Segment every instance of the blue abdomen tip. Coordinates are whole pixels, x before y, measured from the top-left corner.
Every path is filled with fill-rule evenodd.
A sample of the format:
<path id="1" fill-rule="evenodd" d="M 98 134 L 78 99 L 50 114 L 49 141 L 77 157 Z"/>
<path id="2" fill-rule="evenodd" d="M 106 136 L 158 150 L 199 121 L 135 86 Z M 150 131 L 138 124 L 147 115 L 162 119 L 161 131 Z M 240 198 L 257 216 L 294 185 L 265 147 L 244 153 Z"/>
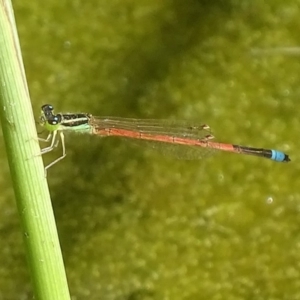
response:
<path id="1" fill-rule="evenodd" d="M 271 159 L 279 162 L 288 161 L 289 161 L 288 156 L 284 153 L 280 151 L 274 150 L 270 150 L 273 152 L 272 153 Z"/>

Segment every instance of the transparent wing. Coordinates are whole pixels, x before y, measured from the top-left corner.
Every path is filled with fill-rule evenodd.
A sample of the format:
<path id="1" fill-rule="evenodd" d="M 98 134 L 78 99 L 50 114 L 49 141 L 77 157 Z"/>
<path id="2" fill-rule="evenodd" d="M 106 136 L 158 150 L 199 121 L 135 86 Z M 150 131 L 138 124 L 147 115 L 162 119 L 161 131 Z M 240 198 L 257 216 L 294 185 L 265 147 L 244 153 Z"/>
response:
<path id="1" fill-rule="evenodd" d="M 195 145 L 200 141 L 204 142 L 213 138 L 211 134 L 209 126 L 205 124 L 201 125 L 183 121 L 144 119 L 116 118 L 110 117 L 91 117 L 90 124 L 93 129 L 93 133 L 100 136 L 118 136 L 132 141 L 136 144 L 140 144 L 159 151 L 166 155 L 170 155 L 177 158 L 184 159 L 200 159 L 202 158 L 212 151 L 212 149 Z"/>

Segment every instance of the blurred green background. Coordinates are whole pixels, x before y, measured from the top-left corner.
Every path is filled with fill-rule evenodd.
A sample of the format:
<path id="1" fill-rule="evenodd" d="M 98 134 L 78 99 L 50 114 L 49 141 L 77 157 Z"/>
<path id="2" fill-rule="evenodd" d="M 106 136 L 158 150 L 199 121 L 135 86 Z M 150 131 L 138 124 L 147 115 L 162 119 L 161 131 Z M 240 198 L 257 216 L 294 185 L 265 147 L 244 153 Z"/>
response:
<path id="1" fill-rule="evenodd" d="M 67 157 L 48 171 L 48 178 L 72 299 L 133 300 L 172 299 L 277 299 L 300 300 L 300 212 L 299 147 L 300 52 L 290 53 L 278 48 L 300 46 L 300 0 L 195 1 L 162 0 L 58 1 L 17 1 L 13 3 L 33 106 L 37 121 L 41 104 L 52 103 L 58 112 L 88 112 L 92 114 L 142 118 L 186 119 L 198 124 L 210 124 L 217 141 L 282 150 L 289 154 L 292 161 L 286 164 L 253 157 L 218 152 L 200 161 L 177 160 L 118 139 L 78 135 L 67 135 Z M 1 236 L 0 261 L 0 299 L 32 299 L 32 291 L 24 253 L 24 249 L 4 146 L 0 139 L 0 232 Z M 62 153 L 58 149 L 45 157 L 45 164 L 52 161 Z"/>

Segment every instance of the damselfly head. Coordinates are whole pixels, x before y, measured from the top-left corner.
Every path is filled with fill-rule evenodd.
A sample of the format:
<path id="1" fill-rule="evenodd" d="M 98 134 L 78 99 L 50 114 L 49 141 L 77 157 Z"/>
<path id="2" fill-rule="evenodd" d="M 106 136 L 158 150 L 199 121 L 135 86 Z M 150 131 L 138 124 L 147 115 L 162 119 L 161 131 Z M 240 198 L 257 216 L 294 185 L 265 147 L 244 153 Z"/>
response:
<path id="1" fill-rule="evenodd" d="M 42 126 L 47 125 L 57 125 L 61 123 L 62 118 L 61 114 L 54 115 L 53 112 L 54 109 L 52 105 L 48 104 L 46 104 L 41 107 L 41 112 L 40 123 Z"/>

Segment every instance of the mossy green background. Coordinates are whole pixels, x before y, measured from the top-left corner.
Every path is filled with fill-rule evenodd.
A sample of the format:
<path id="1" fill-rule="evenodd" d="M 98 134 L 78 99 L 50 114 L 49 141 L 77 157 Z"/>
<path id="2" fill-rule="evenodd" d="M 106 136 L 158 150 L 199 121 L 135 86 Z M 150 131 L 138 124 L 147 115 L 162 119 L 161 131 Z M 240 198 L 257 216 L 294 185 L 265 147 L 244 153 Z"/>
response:
<path id="1" fill-rule="evenodd" d="M 186 161 L 164 156 L 115 138 L 101 138 L 78 135 L 67 135 L 67 157 L 48 171 L 48 178 L 72 299 L 137 300 L 176 299 L 272 299 L 300 300 L 300 218 L 299 141 L 300 55 L 262 50 L 300 45 L 300 0 L 203 1 L 156 0 L 146 1 L 129 0 L 91 1 L 17 1 L 13 3 L 33 106 L 38 121 L 41 104 L 52 103 L 58 111 L 90 112 L 94 114 L 130 117 L 184 119 L 200 124 L 208 123 L 218 141 L 283 150 L 293 159 L 287 164 L 246 156 L 223 153 L 217 153 L 202 160 Z M 1 139 L 0 208 L 0 299 L 32 299 L 32 292 L 4 146 Z M 47 164 L 62 153 L 58 149 L 44 158 Z"/>

